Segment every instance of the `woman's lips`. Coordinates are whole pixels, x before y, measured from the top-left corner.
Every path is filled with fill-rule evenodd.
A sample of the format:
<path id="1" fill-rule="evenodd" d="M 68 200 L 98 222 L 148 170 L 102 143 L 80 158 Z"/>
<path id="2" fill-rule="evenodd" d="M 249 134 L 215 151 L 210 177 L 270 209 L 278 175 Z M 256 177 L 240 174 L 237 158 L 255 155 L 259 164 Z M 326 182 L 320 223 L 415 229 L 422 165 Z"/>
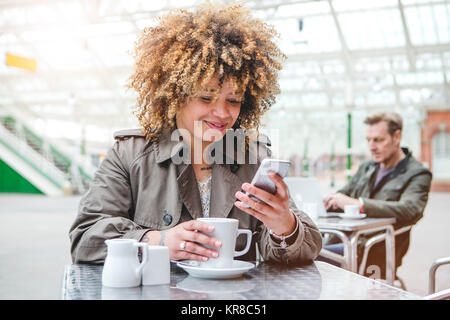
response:
<path id="1" fill-rule="evenodd" d="M 205 120 L 205 123 L 211 128 L 217 130 L 222 130 L 226 129 L 226 127 L 227 123 L 214 122 L 210 122 Z"/>

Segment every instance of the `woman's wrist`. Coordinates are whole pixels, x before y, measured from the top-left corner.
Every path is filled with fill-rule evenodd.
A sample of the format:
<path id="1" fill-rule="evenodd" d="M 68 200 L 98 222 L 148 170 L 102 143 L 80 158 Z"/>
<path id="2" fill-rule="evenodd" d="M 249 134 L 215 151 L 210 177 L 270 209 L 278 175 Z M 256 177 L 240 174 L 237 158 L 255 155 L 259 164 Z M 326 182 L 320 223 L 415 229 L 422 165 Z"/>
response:
<path id="1" fill-rule="evenodd" d="M 276 237 L 281 238 L 281 237 L 285 238 L 289 238 L 290 237 L 297 231 L 298 227 L 298 220 L 290 208 L 291 217 L 293 218 L 293 222 L 291 227 L 290 227 L 288 231 L 280 233 L 276 233 L 275 231 L 271 230 L 270 229 L 270 233 Z"/>
<path id="2" fill-rule="evenodd" d="M 283 229 L 285 230 L 281 232 L 277 230 L 270 230 L 271 232 L 271 234 L 274 234 L 275 236 L 282 237 L 280 236 L 286 237 L 293 234 L 297 228 L 297 219 L 294 213 L 291 209 L 289 209 L 290 215 L 289 228 Z"/>
<path id="3" fill-rule="evenodd" d="M 140 242 L 144 242 L 148 244 L 149 245 L 159 245 L 161 240 L 161 232 L 156 230 L 152 230 L 145 233 L 143 237 L 141 238 Z"/>
<path id="4" fill-rule="evenodd" d="M 299 227 L 299 223 L 300 223 L 297 217 L 293 214 L 295 221 L 295 226 L 292 232 L 288 234 L 284 235 L 279 235 L 275 234 L 272 230 L 269 229 L 269 233 L 273 240 L 283 248 L 287 248 L 289 246 L 294 242 L 296 237 L 293 237 L 298 234 Z"/>

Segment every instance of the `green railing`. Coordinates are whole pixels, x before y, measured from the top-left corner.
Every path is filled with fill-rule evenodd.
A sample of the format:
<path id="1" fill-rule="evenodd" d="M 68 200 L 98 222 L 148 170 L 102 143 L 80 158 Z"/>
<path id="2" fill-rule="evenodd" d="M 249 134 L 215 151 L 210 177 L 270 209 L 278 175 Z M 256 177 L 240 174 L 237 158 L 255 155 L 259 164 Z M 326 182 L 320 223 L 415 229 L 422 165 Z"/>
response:
<path id="1" fill-rule="evenodd" d="M 69 170 L 72 164 L 72 160 L 56 147 L 50 143 L 47 143 L 48 150 L 45 150 L 46 144 L 45 140 L 30 129 L 26 125 L 20 124 L 14 118 L 10 116 L 0 117 L 0 120 L 3 124 L 8 129 L 17 136 L 19 135 L 23 135 L 23 137 L 29 145 L 39 153 L 41 154 L 50 156 L 52 161 L 59 169 L 65 173 L 69 173 Z M 20 125 L 21 129 L 18 129 L 18 125 Z"/>
<path id="2" fill-rule="evenodd" d="M 19 121 L 18 121 L 13 117 L 8 115 L 6 116 L 0 116 L 0 123 L 12 133 L 21 139 L 27 142 L 27 144 L 37 152 L 45 157 L 57 167 L 61 171 L 68 176 L 69 180 L 72 180 L 72 173 L 70 169 L 74 164 L 70 157 L 66 155 L 63 151 L 37 134 L 31 129 Z M 93 178 L 81 165 L 75 164 L 75 166 L 82 179 L 85 186 L 87 186 L 89 182 Z"/>
<path id="3" fill-rule="evenodd" d="M 17 156 L 23 161 L 26 163 L 43 177 L 49 181 L 58 188 L 62 189 L 62 184 L 55 180 L 37 165 L 34 162 L 27 158 L 23 156 L 18 152 L 16 150 L 13 146 L 0 139 L 0 143 L 4 145 L 8 150 Z"/>

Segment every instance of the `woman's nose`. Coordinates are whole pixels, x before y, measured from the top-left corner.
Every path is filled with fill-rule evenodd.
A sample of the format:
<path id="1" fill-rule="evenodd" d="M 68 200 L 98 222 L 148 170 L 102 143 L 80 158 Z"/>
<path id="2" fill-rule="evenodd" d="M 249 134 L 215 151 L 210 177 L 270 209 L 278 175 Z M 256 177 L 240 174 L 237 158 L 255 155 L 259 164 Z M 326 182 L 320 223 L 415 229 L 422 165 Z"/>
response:
<path id="1" fill-rule="evenodd" d="M 218 99 L 213 109 L 213 115 L 218 117 L 219 118 L 228 118 L 230 115 L 230 113 L 226 104 L 226 102 L 219 99 Z"/>

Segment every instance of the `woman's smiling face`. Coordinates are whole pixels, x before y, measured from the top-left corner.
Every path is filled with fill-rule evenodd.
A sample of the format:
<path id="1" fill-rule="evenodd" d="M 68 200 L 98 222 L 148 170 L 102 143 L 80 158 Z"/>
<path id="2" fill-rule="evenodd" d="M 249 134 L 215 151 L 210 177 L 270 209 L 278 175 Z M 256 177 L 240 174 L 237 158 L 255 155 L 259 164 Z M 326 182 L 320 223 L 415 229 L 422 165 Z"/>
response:
<path id="1" fill-rule="evenodd" d="M 176 120 L 178 129 L 185 129 L 189 131 L 191 139 L 195 139 L 208 143 L 219 140 L 225 135 L 227 130 L 232 128 L 236 121 L 240 112 L 242 101 L 242 95 L 233 91 L 233 81 L 225 79 L 221 88 L 219 88 L 219 83 L 217 78 L 213 78 L 206 86 L 206 88 L 202 90 L 194 97 L 189 100 L 186 105 L 181 108 L 177 113 Z"/>

